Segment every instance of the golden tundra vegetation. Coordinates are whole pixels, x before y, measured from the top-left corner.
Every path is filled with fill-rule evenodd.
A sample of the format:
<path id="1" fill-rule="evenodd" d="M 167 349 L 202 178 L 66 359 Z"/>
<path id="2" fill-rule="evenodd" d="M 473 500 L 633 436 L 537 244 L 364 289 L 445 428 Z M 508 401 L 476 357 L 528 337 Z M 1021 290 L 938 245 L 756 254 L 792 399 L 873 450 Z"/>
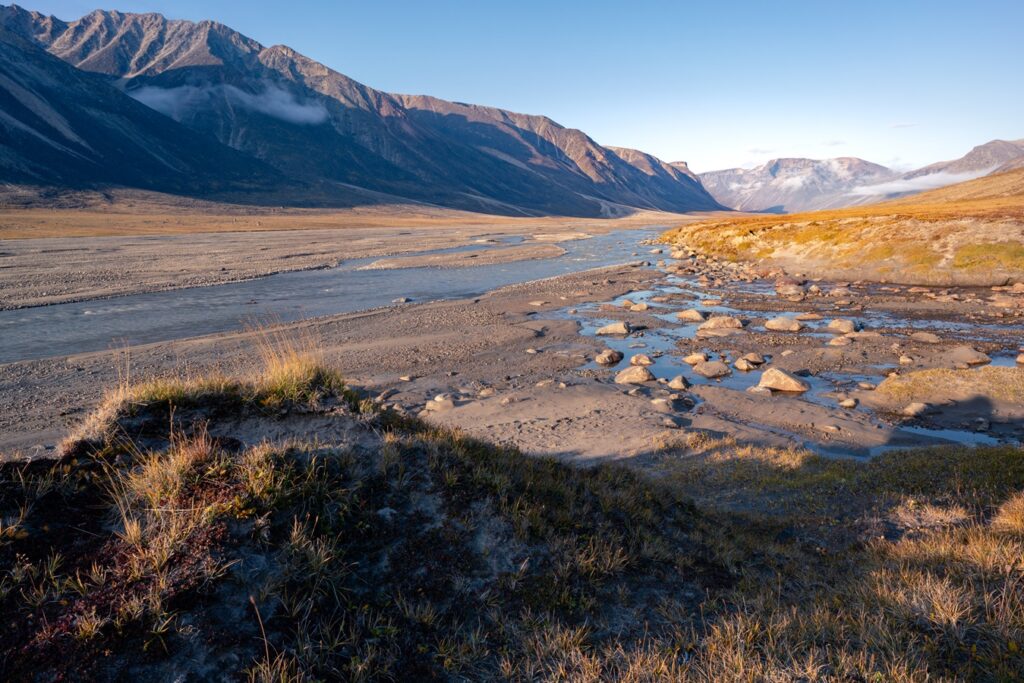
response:
<path id="1" fill-rule="evenodd" d="M 733 260 L 762 261 L 770 264 L 797 268 L 808 274 L 833 277 L 866 278 L 924 284 L 997 284 L 1024 277 L 1024 169 L 1018 169 L 896 200 L 871 205 L 794 214 L 727 217 L 691 223 L 665 233 L 663 239 L 711 255 Z"/>
<path id="2" fill-rule="evenodd" d="M 653 444 L 654 454 L 643 469 L 614 461 L 584 468 L 486 443 L 385 411 L 350 391 L 311 345 L 268 335 L 249 376 L 170 376 L 122 384 L 61 448 L 58 460 L 3 464 L 0 482 L 0 672 L 5 680 L 187 679 L 310 680 L 526 680 L 859 681 L 1022 680 L 1024 670 L 1024 456 L 1013 446 L 892 452 L 869 461 L 827 459 L 803 450 L 758 448 L 692 431 Z"/>

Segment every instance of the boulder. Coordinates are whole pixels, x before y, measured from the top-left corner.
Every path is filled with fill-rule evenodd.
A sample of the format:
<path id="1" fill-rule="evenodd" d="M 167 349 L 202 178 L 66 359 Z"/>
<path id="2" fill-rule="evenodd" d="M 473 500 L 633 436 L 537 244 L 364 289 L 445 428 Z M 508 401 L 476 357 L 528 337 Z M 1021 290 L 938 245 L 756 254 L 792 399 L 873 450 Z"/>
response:
<path id="1" fill-rule="evenodd" d="M 789 332 L 797 332 L 804 328 L 804 324 L 793 318 L 783 316 L 767 320 L 764 327 L 770 331 Z"/>
<path id="2" fill-rule="evenodd" d="M 641 384 L 655 380 L 654 376 L 646 367 L 640 366 L 632 366 L 623 370 L 617 374 L 614 381 L 618 384 Z"/>
<path id="3" fill-rule="evenodd" d="M 697 364 L 702 363 L 708 360 L 708 356 L 702 352 L 695 352 L 683 358 L 683 362 L 687 364 L 692 366 Z"/>
<path id="4" fill-rule="evenodd" d="M 840 319 L 834 319 L 828 323 L 827 328 L 830 331 L 842 334 L 846 334 L 856 332 L 858 327 L 856 322 L 852 320 L 839 318 Z"/>
<path id="5" fill-rule="evenodd" d="M 839 401 L 839 406 L 846 409 L 851 409 L 856 408 L 858 404 L 858 400 L 854 398 L 847 398 Z"/>
<path id="6" fill-rule="evenodd" d="M 743 323 L 737 318 L 730 316 L 713 316 L 704 322 L 698 329 L 703 330 L 730 329 L 743 329 Z"/>
<path id="7" fill-rule="evenodd" d="M 704 313 L 696 309 L 689 309 L 687 310 L 676 313 L 676 318 L 681 321 L 692 322 L 703 322 L 707 319 Z"/>
<path id="8" fill-rule="evenodd" d="M 734 366 L 736 369 L 744 372 L 748 372 L 754 370 L 757 366 L 752 363 L 744 358 L 741 358 L 735 361 Z"/>
<path id="9" fill-rule="evenodd" d="M 925 414 L 929 409 L 929 405 L 921 402 L 913 402 L 908 405 L 902 410 L 902 414 L 907 417 L 919 417 Z"/>
<path id="10" fill-rule="evenodd" d="M 946 360 L 953 365 L 965 365 L 969 366 L 976 365 L 982 365 L 991 362 L 991 358 L 987 355 L 974 349 L 974 348 L 966 345 L 962 345 L 955 348 L 946 355 Z"/>
<path id="11" fill-rule="evenodd" d="M 667 386 L 671 389 L 678 391 L 680 391 L 688 389 L 690 385 L 689 382 L 682 376 L 680 375 L 675 377 L 669 381 Z"/>
<path id="12" fill-rule="evenodd" d="M 631 328 L 629 324 L 625 322 L 615 322 L 597 329 L 596 334 L 601 336 L 622 335 L 624 336 L 630 334 Z"/>
<path id="13" fill-rule="evenodd" d="M 695 373 L 709 379 L 719 378 L 730 374 L 731 372 L 726 364 L 720 361 L 707 361 L 695 365 L 693 369 Z"/>
<path id="14" fill-rule="evenodd" d="M 810 385 L 806 382 L 788 373 L 776 368 L 770 368 L 765 370 L 760 379 L 758 386 L 775 391 L 797 393 L 802 393 L 810 390 Z"/>
<path id="15" fill-rule="evenodd" d="M 648 355 L 644 354 L 634 354 L 630 360 L 630 364 L 634 366 L 649 366 L 654 364 L 654 362 Z"/>
<path id="16" fill-rule="evenodd" d="M 941 341 L 940 337 L 933 333 L 920 331 L 922 332 L 915 332 L 909 336 L 911 340 L 919 343 L 932 344 L 940 343 Z"/>
<path id="17" fill-rule="evenodd" d="M 742 359 L 747 361 L 755 365 L 761 365 L 765 363 L 766 359 L 761 354 L 754 352 L 750 352 L 741 357 Z"/>
<path id="18" fill-rule="evenodd" d="M 601 365 L 614 365 L 620 362 L 625 357 L 621 352 L 611 349 L 606 349 L 599 354 L 598 354 L 594 361 Z"/>

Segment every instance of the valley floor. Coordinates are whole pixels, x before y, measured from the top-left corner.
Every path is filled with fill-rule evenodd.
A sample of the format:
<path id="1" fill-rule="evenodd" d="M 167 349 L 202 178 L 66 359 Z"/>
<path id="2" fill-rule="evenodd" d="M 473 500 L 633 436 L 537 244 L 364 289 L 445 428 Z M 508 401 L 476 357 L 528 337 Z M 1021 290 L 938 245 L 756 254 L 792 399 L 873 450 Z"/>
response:
<path id="1" fill-rule="evenodd" d="M 826 281 L 806 282 L 647 244 L 641 262 L 509 286 L 470 299 L 396 305 L 258 330 L 0 365 L 0 608 L 7 627 L 0 641 L 0 672 L 157 679 L 171 669 L 209 677 L 246 673 L 254 680 L 329 678 L 692 681 L 811 680 L 1015 680 L 1024 674 L 1024 596 L 1021 561 L 1024 538 L 1024 382 L 1016 365 L 1024 292 L 1011 289 L 928 289 Z M 803 394 L 757 390 L 768 367 L 807 385 Z M 631 385 L 614 381 L 644 355 L 654 376 Z M 595 362 L 608 349 L 624 356 L 607 366 Z M 627 334 L 596 335 L 597 329 L 618 323 Z"/>

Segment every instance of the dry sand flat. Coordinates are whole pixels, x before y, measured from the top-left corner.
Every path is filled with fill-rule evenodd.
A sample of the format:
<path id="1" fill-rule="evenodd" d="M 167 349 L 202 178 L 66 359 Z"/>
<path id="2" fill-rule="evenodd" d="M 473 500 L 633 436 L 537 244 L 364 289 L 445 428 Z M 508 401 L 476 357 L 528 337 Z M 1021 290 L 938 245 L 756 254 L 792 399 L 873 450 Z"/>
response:
<path id="1" fill-rule="evenodd" d="M 436 267 L 449 268 L 499 264 L 527 260 L 555 258 L 566 254 L 565 250 L 553 244 L 532 244 L 517 246 L 477 250 L 478 251 L 394 257 L 377 260 L 360 268 L 362 270 L 378 270 L 423 267 Z"/>
<path id="2" fill-rule="evenodd" d="M 622 219 L 514 218 L 420 208 L 405 211 L 362 209 L 330 213 L 307 211 L 245 213 L 238 207 L 228 214 L 224 205 L 213 205 L 203 210 L 184 211 L 160 205 L 117 204 L 112 208 L 92 208 L 56 211 L 10 210 L 0 212 L 0 308 L 41 305 L 184 287 L 213 285 L 259 277 L 280 272 L 330 267 L 346 259 L 382 257 L 476 244 L 481 239 L 517 236 L 532 239 L 536 233 L 546 242 L 558 242 L 617 230 L 697 219 L 678 215 L 643 212 Z M 554 245 L 520 250 L 518 258 L 557 256 Z M 496 262 L 517 256 L 496 251 L 487 257 Z M 451 257 L 450 264 L 472 257 Z"/>

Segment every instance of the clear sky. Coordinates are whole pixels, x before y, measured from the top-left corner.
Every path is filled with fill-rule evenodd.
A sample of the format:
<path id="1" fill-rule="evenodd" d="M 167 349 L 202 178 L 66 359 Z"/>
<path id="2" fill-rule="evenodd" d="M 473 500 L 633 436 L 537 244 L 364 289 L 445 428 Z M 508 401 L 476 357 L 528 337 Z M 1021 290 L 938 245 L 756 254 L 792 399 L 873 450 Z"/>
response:
<path id="1" fill-rule="evenodd" d="M 372 87 L 393 92 L 423 94 L 550 116 L 564 125 L 583 129 L 600 143 L 638 148 L 670 161 L 687 160 L 696 172 L 759 163 L 776 156 L 859 156 L 880 163 L 907 168 L 962 155 L 973 146 L 995 138 L 1024 139 L 1024 0 L 691 1 L 647 0 L 346 0 L 333 2 L 309 0 L 102 0 L 107 9 L 160 12 L 173 18 L 218 20 L 265 44 L 285 44 Z M 100 0 L 20 0 L 24 6 L 71 20 L 93 9 Z"/>

